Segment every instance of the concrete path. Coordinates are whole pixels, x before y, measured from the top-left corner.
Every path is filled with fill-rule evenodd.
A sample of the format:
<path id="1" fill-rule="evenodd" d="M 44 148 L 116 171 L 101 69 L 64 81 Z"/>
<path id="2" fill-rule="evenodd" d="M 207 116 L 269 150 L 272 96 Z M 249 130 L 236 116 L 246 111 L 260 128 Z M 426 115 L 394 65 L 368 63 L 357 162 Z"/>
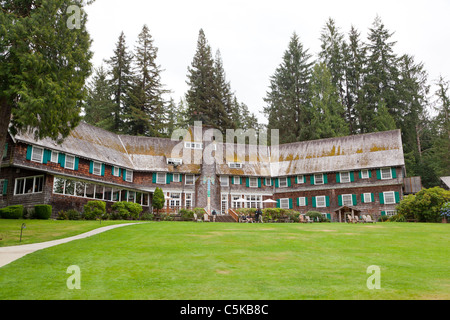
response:
<path id="1" fill-rule="evenodd" d="M 75 240 L 86 238 L 97 234 L 117 228 L 127 226 L 134 225 L 138 223 L 129 223 L 125 224 L 113 225 L 96 229 L 79 235 L 63 239 L 56 240 L 40 243 L 31 244 L 18 246 L 4 247 L 0 247 L 0 268 L 26 255 L 34 252 L 39 250 L 62 244 Z"/>

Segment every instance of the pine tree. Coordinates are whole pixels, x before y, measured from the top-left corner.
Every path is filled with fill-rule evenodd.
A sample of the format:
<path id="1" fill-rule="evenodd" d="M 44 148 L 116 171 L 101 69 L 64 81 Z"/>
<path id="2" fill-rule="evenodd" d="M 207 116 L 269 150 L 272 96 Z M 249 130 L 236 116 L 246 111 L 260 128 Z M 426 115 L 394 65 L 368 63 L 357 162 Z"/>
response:
<path id="1" fill-rule="evenodd" d="M 344 106 L 340 103 L 337 89 L 333 82 L 331 73 L 324 62 L 315 64 L 310 82 L 311 90 L 312 118 L 313 137 L 311 138 L 317 139 L 344 136 L 349 134 L 348 124 L 346 122 L 344 116 L 345 111 Z"/>
<path id="2" fill-rule="evenodd" d="M 129 113 L 129 100 L 128 93 L 131 87 L 132 77 L 132 72 L 131 68 L 132 60 L 132 54 L 128 52 L 125 34 L 122 32 L 118 40 L 114 54 L 110 59 L 106 61 L 110 68 L 109 74 L 111 74 L 110 85 L 113 94 L 114 108 L 113 112 L 114 126 L 110 129 L 114 132 L 119 133 L 126 131 L 125 124 L 125 115 Z"/>
<path id="3" fill-rule="evenodd" d="M 95 70 L 94 76 L 88 87 L 88 94 L 84 108 L 85 113 L 84 120 L 86 122 L 110 131 L 114 131 L 114 117 L 115 105 L 112 99 L 112 92 L 108 78 L 107 80 L 108 75 L 103 65 Z"/>
<path id="4" fill-rule="evenodd" d="M 159 136 L 164 135 L 164 109 L 165 103 L 162 95 L 166 92 L 161 83 L 161 70 L 160 66 L 156 64 L 157 53 L 158 49 L 154 45 L 154 41 L 147 26 L 145 24 L 138 38 L 138 42 L 135 51 L 135 66 L 132 87 L 129 91 L 130 101 L 130 112 L 127 116 L 129 121 L 128 126 L 128 133 L 132 135 Z"/>
<path id="5" fill-rule="evenodd" d="M 35 137 L 39 139 L 48 137 L 61 142 L 80 121 L 81 103 L 86 97 L 85 81 L 90 74 L 92 53 L 90 49 L 91 41 L 86 28 L 87 17 L 80 0 L 21 1 L 17 0 L 1 1 L 0 21 L 0 150 L 4 150 L 4 145 L 9 129 L 13 133 L 33 128 Z M 67 12 L 70 5 L 77 5 L 80 10 L 76 17 Z M 78 22 L 74 28 L 68 28 L 68 21 L 72 21 L 75 17 Z"/>
<path id="6" fill-rule="evenodd" d="M 288 48 L 285 52 L 280 66 L 276 69 L 275 74 L 271 77 L 269 90 L 264 100 L 267 104 L 264 108 L 264 112 L 268 118 L 268 125 L 267 127 L 269 134 L 271 129 L 279 129 L 280 143 L 286 143 L 311 139 L 311 109 L 309 83 L 313 62 L 309 62 L 312 56 L 303 47 L 299 40 L 298 36 L 294 33 L 290 41 Z"/>

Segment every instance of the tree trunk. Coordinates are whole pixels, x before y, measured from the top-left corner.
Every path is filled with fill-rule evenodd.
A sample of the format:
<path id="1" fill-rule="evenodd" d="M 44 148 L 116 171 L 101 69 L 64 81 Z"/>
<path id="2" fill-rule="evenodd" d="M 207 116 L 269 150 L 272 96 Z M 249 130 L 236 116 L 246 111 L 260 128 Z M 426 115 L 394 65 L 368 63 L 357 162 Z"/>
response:
<path id="1" fill-rule="evenodd" d="M 6 98 L 2 97 L 4 98 L 0 98 L 0 163 L 2 159 L 8 133 L 9 123 L 10 125 L 11 113 L 12 109 L 11 105 L 8 104 Z M 0 169 L 1 171 L 1 166 Z"/>

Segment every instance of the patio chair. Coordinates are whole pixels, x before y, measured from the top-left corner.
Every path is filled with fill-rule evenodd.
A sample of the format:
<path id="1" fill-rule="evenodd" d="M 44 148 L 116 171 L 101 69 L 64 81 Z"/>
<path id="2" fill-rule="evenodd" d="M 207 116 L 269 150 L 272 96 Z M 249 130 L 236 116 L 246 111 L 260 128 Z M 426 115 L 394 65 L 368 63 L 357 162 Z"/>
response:
<path id="1" fill-rule="evenodd" d="M 375 223 L 375 222 L 370 215 L 367 215 L 366 218 L 366 223 Z"/>
<path id="2" fill-rule="evenodd" d="M 194 221 L 196 222 L 200 222 L 198 221 L 202 222 L 202 220 L 198 218 L 197 214 L 195 212 L 194 214 Z"/>
<path id="3" fill-rule="evenodd" d="M 203 221 L 206 222 L 210 222 L 210 219 L 208 214 L 206 212 L 204 215 Z"/>
<path id="4" fill-rule="evenodd" d="M 305 216 L 307 224 L 308 223 L 313 223 L 313 218 L 312 220 L 309 216 Z"/>
<path id="5" fill-rule="evenodd" d="M 347 215 L 348 222 L 351 223 L 355 223 L 355 219 L 352 218 L 351 215 Z"/>

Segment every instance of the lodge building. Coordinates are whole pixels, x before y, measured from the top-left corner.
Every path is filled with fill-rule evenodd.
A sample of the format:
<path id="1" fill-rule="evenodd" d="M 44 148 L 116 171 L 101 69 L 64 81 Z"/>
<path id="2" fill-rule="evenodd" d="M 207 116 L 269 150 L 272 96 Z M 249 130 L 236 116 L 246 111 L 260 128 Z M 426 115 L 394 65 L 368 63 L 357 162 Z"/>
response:
<path id="1" fill-rule="evenodd" d="M 396 205 L 403 197 L 402 187 L 405 174 L 405 165 L 400 130 L 286 144 L 273 147 L 215 141 L 206 134 L 207 127 L 200 128 L 200 138 L 195 136 L 193 128 L 189 129 L 187 135 L 177 140 L 163 138 L 141 137 L 115 134 L 82 122 L 60 145 L 50 139 L 36 140 L 32 132 L 9 135 L 1 161 L 0 180 L 0 207 L 17 204 L 31 207 L 37 204 L 52 204 L 54 216 L 59 210 L 75 209 L 81 211 L 87 202 L 94 199 L 106 201 L 108 207 L 119 200 L 140 203 L 146 211 L 151 211 L 152 196 L 157 186 L 162 189 L 166 197 L 166 209 L 175 212 L 181 208 L 203 207 L 210 213 L 214 209 L 217 213 L 227 214 L 229 209 L 245 207 L 252 208 L 269 206 L 263 201 L 270 199 L 275 200 L 274 207 L 294 209 L 299 212 L 319 211 L 333 221 L 345 221 L 345 217 L 340 215 L 340 208 L 349 208 L 360 214 L 369 214 L 376 218 L 382 215 L 394 215 Z"/>

